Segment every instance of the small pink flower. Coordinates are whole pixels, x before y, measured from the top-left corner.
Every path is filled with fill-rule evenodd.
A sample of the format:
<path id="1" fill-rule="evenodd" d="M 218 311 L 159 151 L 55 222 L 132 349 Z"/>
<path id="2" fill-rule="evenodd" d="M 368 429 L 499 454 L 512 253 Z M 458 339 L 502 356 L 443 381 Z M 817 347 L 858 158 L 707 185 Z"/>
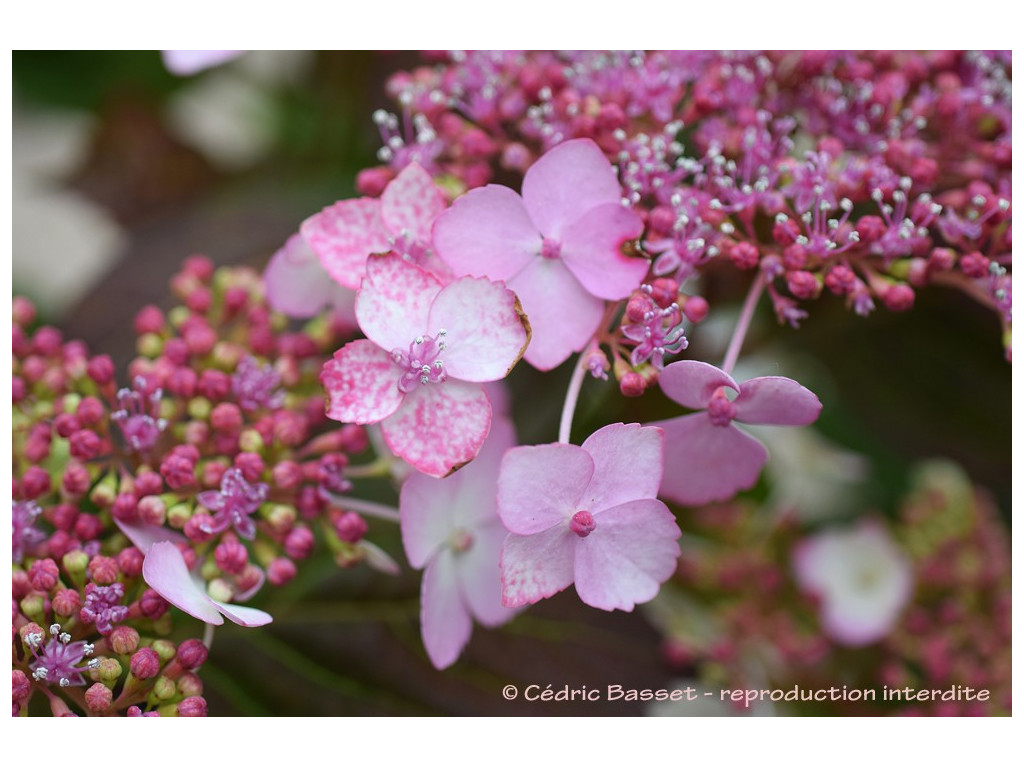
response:
<path id="1" fill-rule="evenodd" d="M 658 428 L 619 424 L 604 426 L 579 446 L 560 443 L 509 449 L 502 462 L 497 495 L 498 513 L 509 532 L 501 553 L 502 595 L 504 605 L 517 608 L 550 596 L 574 583 L 583 603 L 605 610 L 632 610 L 635 604 L 650 601 L 675 570 L 680 551 L 677 541 L 681 533 L 671 512 L 656 497 L 662 473 L 663 433 Z"/>
<path id="2" fill-rule="evenodd" d="M 913 590 L 913 571 L 909 559 L 878 521 L 862 521 L 853 529 L 823 532 L 800 542 L 793 554 L 794 573 L 801 589 L 819 599 L 821 620 L 825 633 L 841 644 L 852 646 L 863 646 L 884 638 L 894 627 Z"/>
<path id="3" fill-rule="evenodd" d="M 477 459 L 454 475 L 438 480 L 416 473 L 402 485 L 400 504 L 402 537 L 407 556 L 412 567 L 424 568 L 421 591 L 421 628 L 424 645 L 434 666 L 441 670 L 455 662 L 471 635 L 473 619 L 491 627 L 506 623 L 515 613 L 502 605 L 500 572 L 498 562 L 502 544 L 507 534 L 497 515 L 495 497 L 499 467 L 504 452 L 515 444 L 514 430 L 509 420 L 497 417 Z"/>
<path id="4" fill-rule="evenodd" d="M 529 326 L 514 294 L 502 285 L 485 279 L 463 278 L 444 286 L 435 276 L 395 254 L 371 257 L 356 303 L 356 316 L 367 339 L 347 343 L 324 367 L 320 377 L 329 396 L 328 417 L 361 425 L 380 422 L 383 436 L 391 451 L 424 473 L 437 477 L 446 475 L 475 457 L 487 436 L 492 409 L 482 383 L 502 379 L 521 357 L 530 337 Z"/>
<path id="5" fill-rule="evenodd" d="M 704 409 L 697 413 L 654 423 L 666 432 L 665 473 L 660 493 L 670 500 L 694 506 L 731 498 L 736 493 L 754 485 L 768 457 L 767 451 L 761 442 L 742 431 L 733 424 L 733 420 L 751 424 L 803 426 L 816 421 L 822 405 L 814 394 L 793 380 L 783 377 L 760 377 L 738 384 L 726 373 L 708 363 L 686 360 L 668 365 L 660 374 L 659 383 L 665 395 L 687 408 Z M 740 393 L 733 401 L 728 398 L 725 388 Z"/>
<path id="6" fill-rule="evenodd" d="M 363 198 L 339 201 L 308 218 L 299 228 L 303 239 L 318 256 L 323 267 L 337 283 L 351 289 L 357 289 L 365 272 L 367 258 L 372 254 L 393 252 L 437 273 L 439 264 L 431 257 L 430 234 L 433 221 L 446 207 L 446 200 L 427 172 L 419 164 L 413 163 L 402 170 L 387 186 L 379 199 Z"/>
<path id="7" fill-rule="evenodd" d="M 355 291 L 334 281 L 301 234 L 295 233 L 272 257 L 263 275 L 267 301 L 272 308 L 290 317 L 307 318 L 317 315 L 325 308 L 332 308 L 347 327 L 355 327 L 354 309 Z"/>
<path id="8" fill-rule="evenodd" d="M 189 571 L 183 556 L 175 544 L 166 541 L 152 544 L 143 562 L 143 577 L 146 583 L 165 600 L 185 612 L 209 624 L 222 625 L 225 617 L 237 624 L 251 627 L 264 625 L 273 621 L 270 615 L 258 609 L 221 602 L 209 597 L 201 579 Z"/>
<path id="9" fill-rule="evenodd" d="M 613 168 L 596 144 L 587 138 L 562 143 L 542 156 L 525 174 L 521 197 L 507 187 L 492 185 L 470 191 L 437 219 L 434 228 L 434 244 L 440 258 L 459 275 L 477 275 L 506 281 L 520 298 L 533 326 L 534 338 L 524 358 L 540 371 L 552 369 L 585 345 L 600 325 L 606 300 L 621 300 L 638 287 L 649 269 L 647 260 L 626 257 L 621 251 L 623 243 L 640 235 L 644 226 L 638 215 L 621 204 L 622 193 Z"/>

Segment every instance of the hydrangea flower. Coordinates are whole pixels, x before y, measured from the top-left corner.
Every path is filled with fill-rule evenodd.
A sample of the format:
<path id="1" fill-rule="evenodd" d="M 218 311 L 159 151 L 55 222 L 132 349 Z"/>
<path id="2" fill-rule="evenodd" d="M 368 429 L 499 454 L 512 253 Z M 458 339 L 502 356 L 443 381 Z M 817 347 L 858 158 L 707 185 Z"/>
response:
<path id="1" fill-rule="evenodd" d="M 98 666 L 98 659 L 91 659 L 83 666 L 79 666 L 87 657 L 92 655 L 94 648 L 91 643 L 81 641 L 71 642 L 71 635 L 62 631 L 60 624 L 54 624 L 49 627 L 52 638 L 44 643 L 42 633 L 30 633 L 25 638 L 25 643 L 35 658 L 29 665 L 34 680 L 64 687 L 86 685 L 83 672 Z"/>
<path id="2" fill-rule="evenodd" d="M 428 173 L 419 164 L 413 163 L 402 170 L 385 188 L 380 198 L 362 198 L 339 201 L 304 221 L 300 229 L 303 239 L 318 256 L 322 265 L 334 280 L 341 285 L 353 289 L 359 288 L 369 255 L 391 251 L 437 273 L 437 263 L 432 257 L 430 239 L 431 227 L 435 219 L 446 207 L 446 200 Z"/>
<path id="3" fill-rule="evenodd" d="M 725 372 L 707 363 L 688 360 L 673 363 L 663 369 L 659 378 L 661 389 L 671 399 L 688 408 L 701 410 L 697 413 L 654 423 L 666 432 L 665 473 L 660 493 L 672 501 L 694 506 L 731 498 L 736 492 L 752 487 L 769 456 L 761 442 L 734 426 L 733 421 L 755 424 L 801 426 L 815 422 L 822 405 L 814 394 L 791 379 L 783 377 L 760 377 L 738 384 Z M 733 401 L 728 398 L 726 388 L 739 393 Z"/>
<path id="4" fill-rule="evenodd" d="M 168 542 L 157 542 L 151 546 L 143 562 L 143 578 L 148 585 L 168 602 L 185 612 L 209 624 L 222 625 L 225 616 L 236 624 L 250 627 L 266 625 L 272 621 L 272 617 L 263 611 L 254 608 L 230 604 L 215 600 L 206 593 L 205 586 L 200 578 L 189 571 L 182 554 L 174 543 Z"/>
<path id="5" fill-rule="evenodd" d="M 381 433 L 392 452 L 426 474 L 440 478 L 474 458 L 488 435 L 492 409 L 482 383 L 502 379 L 518 361 L 530 339 L 529 325 L 514 294 L 499 283 L 477 278 L 463 278 L 444 286 L 434 275 L 394 254 L 371 257 L 356 303 L 356 315 L 367 339 L 350 342 L 325 364 L 320 377 L 329 396 L 328 416 L 339 421 L 366 424 L 381 422 Z"/>
<path id="6" fill-rule="evenodd" d="M 421 629 L 424 645 L 433 665 L 441 670 L 453 664 L 471 637 L 473 619 L 491 627 L 506 623 L 515 613 L 502 605 L 499 554 L 507 533 L 497 515 L 495 498 L 499 468 L 503 453 L 516 443 L 511 421 L 497 416 L 477 460 L 453 475 L 438 480 L 421 474 L 412 475 L 401 487 L 400 506 L 402 540 L 410 565 L 424 569 L 421 590 Z"/>
<path id="7" fill-rule="evenodd" d="M 260 408 L 278 408 L 284 403 L 284 392 L 280 390 L 281 377 L 271 364 L 261 365 L 253 356 L 246 356 L 239 363 L 231 379 L 232 392 L 241 408 L 247 411 L 254 411 Z"/>
<path id="8" fill-rule="evenodd" d="M 167 425 L 167 420 L 159 416 L 160 403 L 163 389 L 159 388 L 147 393 L 147 384 L 144 378 L 140 376 L 133 381 L 133 388 L 122 388 L 117 393 L 118 410 L 111 413 L 111 418 L 120 428 L 128 446 L 134 451 L 146 451 L 154 446 Z"/>
<path id="9" fill-rule="evenodd" d="M 263 275 L 267 301 L 272 308 L 290 317 L 303 318 L 315 317 L 326 307 L 332 308 L 343 324 L 348 327 L 356 327 L 354 313 L 355 291 L 334 281 L 300 233 L 295 233 L 272 257 Z"/>
<path id="10" fill-rule="evenodd" d="M 562 363 L 573 351 L 581 350 L 598 328 L 607 300 L 622 300 L 640 285 L 650 266 L 646 260 L 623 255 L 622 244 L 641 235 L 643 224 L 637 213 L 621 204 L 622 193 L 613 168 L 596 144 L 587 138 L 562 143 L 542 156 L 525 174 L 521 196 L 505 186 L 489 185 L 466 193 L 435 221 L 433 236 L 437 254 L 459 275 L 476 275 L 504 281 L 519 297 L 533 327 L 534 337 L 524 359 L 539 370 L 548 370 Z"/>
<path id="11" fill-rule="evenodd" d="M 251 540 L 256 536 L 256 526 L 251 516 L 268 497 L 270 487 L 265 483 L 259 482 L 250 484 L 238 468 L 230 468 L 222 476 L 220 491 L 205 491 L 198 494 L 197 499 L 200 504 L 210 510 L 213 523 L 205 530 L 209 533 L 218 533 L 233 527 L 240 537 Z"/>
<path id="12" fill-rule="evenodd" d="M 34 525 L 42 510 L 35 501 L 12 501 L 12 561 L 19 564 L 24 556 L 25 552 L 46 539 L 46 534 Z"/>
<path id="13" fill-rule="evenodd" d="M 124 585 L 118 582 L 105 586 L 90 583 L 85 586 L 85 601 L 80 611 L 80 617 L 83 622 L 94 624 L 101 635 L 108 635 L 113 631 L 114 625 L 123 621 L 129 615 L 129 607 L 121 604 L 124 594 Z"/>
<path id="14" fill-rule="evenodd" d="M 635 604 L 653 599 L 663 582 L 673 574 L 680 551 L 677 541 L 681 533 L 671 512 L 656 497 L 661 480 L 664 436 L 660 429 L 619 423 L 602 427 L 579 446 L 561 443 L 513 448 L 506 453 L 501 465 L 497 496 L 498 514 L 510 533 L 504 542 L 501 558 L 503 604 L 510 607 L 526 606 L 556 593 L 574 583 L 583 603 L 605 610 L 632 610 Z"/>
<path id="15" fill-rule="evenodd" d="M 821 533 L 804 540 L 796 548 L 793 555 L 794 574 L 801 589 L 819 599 L 821 620 L 825 633 L 838 642 L 850 646 L 863 646 L 882 639 L 892 630 L 913 592 L 913 571 L 909 558 L 892 539 L 880 523 L 868 520 L 860 522 L 855 528 Z"/>

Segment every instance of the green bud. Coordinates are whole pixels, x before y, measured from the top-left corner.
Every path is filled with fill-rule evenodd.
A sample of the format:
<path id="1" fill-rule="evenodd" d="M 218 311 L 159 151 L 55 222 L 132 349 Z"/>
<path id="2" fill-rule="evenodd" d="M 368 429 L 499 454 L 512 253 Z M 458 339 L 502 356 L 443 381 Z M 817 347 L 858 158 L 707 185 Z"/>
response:
<path id="1" fill-rule="evenodd" d="M 192 506 L 186 502 L 180 502 L 172 506 L 167 510 L 166 517 L 167 524 L 171 527 L 179 530 L 183 529 L 193 513 Z"/>
<path id="2" fill-rule="evenodd" d="M 146 357 L 150 359 L 154 359 L 160 355 L 163 350 L 163 339 L 158 335 L 154 333 L 146 333 L 139 337 L 136 343 L 136 348 L 139 355 Z"/>
<path id="3" fill-rule="evenodd" d="M 281 504 L 272 504 L 268 505 L 263 505 L 260 510 L 260 515 L 267 520 L 277 533 L 287 533 L 294 525 L 297 519 L 297 511 L 293 506 Z"/>
<path id="4" fill-rule="evenodd" d="M 74 580 L 79 581 L 84 578 L 90 558 L 84 551 L 76 549 L 66 553 L 62 559 L 62 564 L 64 569 Z"/>
<path id="5" fill-rule="evenodd" d="M 221 572 L 215 561 L 211 559 L 207 559 L 203 563 L 200 569 L 200 574 L 204 580 L 208 581 L 221 575 Z"/>
<path id="6" fill-rule="evenodd" d="M 187 307 L 181 306 L 176 306 L 168 312 L 167 317 L 172 327 L 178 329 L 187 321 L 191 314 Z"/>
<path id="7" fill-rule="evenodd" d="M 158 655 L 162 664 L 166 664 L 176 656 L 177 650 L 173 642 L 165 639 L 157 639 L 152 642 L 151 647 Z"/>
<path id="8" fill-rule="evenodd" d="M 173 698 L 177 695 L 177 691 L 175 683 L 171 680 L 164 676 L 159 676 L 153 686 L 151 696 L 157 701 L 167 701 Z"/>
<path id="9" fill-rule="evenodd" d="M 233 371 L 237 365 L 242 356 L 242 350 L 235 344 L 225 341 L 219 341 L 215 345 L 212 351 L 213 362 L 219 368 L 225 371 Z"/>
<path id="10" fill-rule="evenodd" d="M 224 578 L 215 578 L 208 583 L 207 588 L 207 594 L 214 600 L 222 602 L 230 602 L 233 597 L 234 593 L 229 583 Z"/>
<path id="11" fill-rule="evenodd" d="M 203 397 L 194 397 L 188 402 L 187 411 L 190 417 L 196 419 L 204 420 L 208 419 L 212 408 L 210 401 Z"/>
<path id="12" fill-rule="evenodd" d="M 246 429 L 241 432 L 239 439 L 239 447 L 241 451 L 256 453 L 261 453 L 265 446 L 263 439 L 259 433 L 254 429 Z"/>
<path id="13" fill-rule="evenodd" d="M 100 658 L 98 667 L 95 671 L 95 676 L 102 682 L 112 687 L 120 678 L 123 672 L 123 668 L 118 660 L 111 658 Z"/>
<path id="14" fill-rule="evenodd" d="M 203 687 L 201 679 L 194 672 L 185 672 L 176 680 L 176 686 L 182 697 L 199 696 L 203 694 Z"/>
<path id="15" fill-rule="evenodd" d="M 100 508 L 108 508 L 113 504 L 118 492 L 118 479 L 115 473 L 110 473 L 95 485 L 89 495 L 90 500 Z"/>
<path id="16" fill-rule="evenodd" d="M 69 393 L 64 395 L 61 401 L 61 407 L 64 413 L 75 413 L 82 399 L 80 395 L 76 393 Z"/>
<path id="17" fill-rule="evenodd" d="M 45 600 L 45 595 L 35 592 L 28 595 L 21 600 L 19 604 L 21 612 L 29 619 L 43 625 L 46 621 Z"/>

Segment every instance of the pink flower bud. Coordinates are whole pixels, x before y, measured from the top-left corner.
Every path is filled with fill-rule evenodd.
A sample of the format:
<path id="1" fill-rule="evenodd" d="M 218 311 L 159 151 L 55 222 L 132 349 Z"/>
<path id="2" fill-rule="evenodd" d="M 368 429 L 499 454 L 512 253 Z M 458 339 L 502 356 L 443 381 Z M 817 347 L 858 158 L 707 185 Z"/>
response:
<path id="1" fill-rule="evenodd" d="M 269 582 L 275 586 L 281 586 L 287 583 L 296 575 L 297 571 L 296 567 L 292 561 L 284 557 L 278 557 L 271 562 L 267 569 L 267 578 Z"/>
<path id="2" fill-rule="evenodd" d="M 22 670 L 14 669 L 12 672 L 12 701 L 19 703 L 24 702 L 28 697 L 31 691 L 31 683 L 28 678 Z"/>
<path id="3" fill-rule="evenodd" d="M 119 575 L 119 571 L 117 563 L 113 558 L 97 555 L 90 560 L 87 571 L 89 578 L 95 583 L 101 585 L 109 585 L 117 581 Z"/>
<path id="4" fill-rule="evenodd" d="M 122 625 L 114 628 L 108 636 L 108 642 L 112 650 L 119 655 L 125 655 L 132 654 L 139 648 L 140 636 L 138 631 L 131 627 Z"/>
<path id="5" fill-rule="evenodd" d="M 89 461 L 97 456 L 101 447 L 101 439 L 95 432 L 85 429 L 81 429 L 74 432 L 69 439 L 70 452 L 73 457 L 82 461 Z"/>
<path id="6" fill-rule="evenodd" d="M 312 553 L 315 543 L 315 538 L 312 531 L 307 527 L 303 526 L 299 526 L 292 529 L 285 538 L 284 547 L 285 554 L 294 559 L 299 560 L 304 559 Z"/>
<path id="7" fill-rule="evenodd" d="M 134 321 L 134 326 L 136 334 L 140 336 L 147 333 L 158 334 L 162 331 L 165 320 L 163 312 L 157 307 L 152 305 L 147 305 L 140 310 L 136 315 Z"/>
<path id="8" fill-rule="evenodd" d="M 988 276 L 990 260 L 979 252 L 975 251 L 964 255 L 960 258 L 959 265 L 962 272 L 967 276 L 973 278 L 982 278 Z"/>
<path id="9" fill-rule="evenodd" d="M 653 310 L 653 300 L 645 293 L 638 292 L 632 295 L 627 303 L 626 307 L 625 316 L 628 321 L 635 324 L 643 322 L 647 313 Z"/>
<path id="10" fill-rule="evenodd" d="M 86 690 L 84 694 L 86 705 L 91 712 L 105 712 L 111 707 L 113 697 L 111 689 L 102 683 L 98 682 L 92 685 Z"/>
<path id="11" fill-rule="evenodd" d="M 365 520 L 355 512 L 348 511 L 341 514 L 335 522 L 335 530 L 339 538 L 343 541 L 354 544 L 360 541 L 368 530 L 368 526 Z"/>
<path id="12" fill-rule="evenodd" d="M 709 309 L 708 301 L 700 296 L 689 296 L 682 305 L 682 311 L 687 320 L 695 324 L 703 321 L 707 316 Z"/>
<path id="13" fill-rule="evenodd" d="M 207 256 L 200 254 L 192 254 L 184 260 L 181 272 L 191 276 L 200 281 L 205 282 L 209 281 L 213 276 L 215 270 L 215 266 L 212 260 Z"/>
<path id="14" fill-rule="evenodd" d="M 114 518 L 123 522 L 131 522 L 137 519 L 137 501 L 134 493 L 128 492 L 118 493 L 111 508 L 111 513 Z"/>
<path id="15" fill-rule="evenodd" d="M 243 418 L 241 410 L 235 403 L 219 403 L 212 411 L 210 415 L 210 423 L 214 430 L 225 433 L 236 434 L 240 431 L 243 423 Z"/>
<path id="16" fill-rule="evenodd" d="M 205 699 L 200 696 L 192 696 L 182 700 L 178 705 L 177 710 L 179 717 L 207 717 L 207 705 Z"/>
<path id="17" fill-rule="evenodd" d="M 129 547 L 118 553 L 117 558 L 118 566 L 121 571 L 126 577 L 131 578 L 138 577 L 141 573 L 144 560 L 144 556 L 142 552 L 135 547 Z"/>
<path id="18" fill-rule="evenodd" d="M 51 481 L 49 473 L 40 467 L 32 466 L 26 469 L 21 478 L 21 492 L 24 499 L 35 499 L 47 493 L 51 490 Z"/>
<path id="19" fill-rule="evenodd" d="M 786 277 L 787 287 L 796 299 L 809 299 L 815 297 L 819 291 L 820 287 L 815 275 L 809 272 L 801 270 L 787 272 Z"/>
<path id="20" fill-rule="evenodd" d="M 135 495 L 140 498 L 146 496 L 151 496 L 159 494 L 163 491 L 163 481 L 161 475 L 155 472 L 145 470 L 138 473 L 135 479 L 134 488 Z"/>
<path id="21" fill-rule="evenodd" d="M 147 496 L 140 499 L 137 508 L 139 518 L 146 524 L 157 526 L 162 525 L 166 519 L 166 505 L 162 498 L 158 496 Z"/>
<path id="22" fill-rule="evenodd" d="M 171 338 L 164 343 L 163 352 L 163 357 L 167 360 L 175 365 L 183 367 L 187 365 L 190 357 L 190 352 L 188 346 L 184 340 L 179 338 Z"/>
<path id="23" fill-rule="evenodd" d="M 856 230 L 862 243 L 867 244 L 871 244 L 878 241 L 883 237 L 887 230 L 886 224 L 880 217 L 872 215 L 861 216 L 857 223 Z"/>
<path id="24" fill-rule="evenodd" d="M 191 540 L 200 543 L 213 539 L 217 535 L 213 532 L 214 522 L 213 518 L 207 514 L 200 513 L 192 516 L 187 521 L 183 530 L 184 534 Z"/>
<path id="25" fill-rule="evenodd" d="M 108 355 L 98 355 L 90 360 L 86 367 L 87 374 L 93 381 L 100 385 L 112 383 L 115 371 L 113 362 Z"/>
<path id="26" fill-rule="evenodd" d="M 81 606 L 81 598 L 80 594 L 77 590 L 69 589 L 62 589 L 57 591 L 53 599 L 51 604 L 54 611 L 58 616 L 69 617 L 73 615 Z"/>
<path id="27" fill-rule="evenodd" d="M 679 288 L 677 280 L 661 277 L 663 278 L 657 278 L 651 282 L 651 297 L 658 306 L 663 309 L 667 308 L 677 301 Z"/>
<path id="28" fill-rule="evenodd" d="M 36 332 L 33 337 L 33 348 L 36 353 L 43 356 L 55 356 L 60 350 L 63 339 L 61 332 L 57 329 L 51 326 L 42 326 Z"/>
<path id="29" fill-rule="evenodd" d="M 151 589 L 147 589 L 143 594 L 139 600 L 139 609 L 145 618 L 158 619 L 169 609 L 169 604 L 157 593 Z"/>
<path id="30" fill-rule="evenodd" d="M 55 417 L 53 424 L 54 431 L 61 437 L 68 438 L 71 434 L 80 429 L 80 424 L 76 415 L 69 413 L 62 413 Z"/>
<path id="31" fill-rule="evenodd" d="M 74 535 L 81 540 L 86 541 L 97 539 L 103 532 L 104 525 L 102 520 L 98 516 L 86 513 L 82 513 L 76 518 L 74 528 Z"/>
<path id="32" fill-rule="evenodd" d="M 225 538 L 215 549 L 214 556 L 216 564 L 222 571 L 235 574 L 240 573 L 248 563 L 248 552 L 245 546 L 236 539 L 232 538 Z"/>
<path id="33" fill-rule="evenodd" d="M 620 384 L 620 392 L 627 397 L 638 397 L 642 395 L 646 389 L 647 383 L 641 375 L 632 371 L 628 371 L 621 377 Z"/>
<path id="34" fill-rule="evenodd" d="M 235 457 L 234 466 L 240 470 L 245 479 L 249 482 L 256 482 L 261 476 L 265 468 L 263 460 L 259 454 L 251 452 L 241 452 Z"/>
<path id="35" fill-rule="evenodd" d="M 857 284 L 857 279 L 855 273 L 847 266 L 840 264 L 833 267 L 827 274 L 825 278 L 825 284 L 833 294 L 844 295 L 853 291 Z"/>
<path id="36" fill-rule="evenodd" d="M 59 569 L 55 561 L 49 558 L 36 560 L 29 569 L 28 573 L 33 588 L 42 592 L 48 592 L 55 587 L 59 579 Z"/>
<path id="37" fill-rule="evenodd" d="M 198 380 L 198 376 L 192 369 L 181 366 L 174 369 L 167 378 L 167 388 L 170 393 L 176 396 L 187 398 L 191 398 L 195 394 Z"/>
<path id="38" fill-rule="evenodd" d="M 91 484 L 91 480 L 87 469 L 82 465 L 76 462 L 68 464 L 62 477 L 62 488 L 69 495 L 73 497 L 83 496 L 88 490 Z"/>
<path id="39" fill-rule="evenodd" d="M 77 418 L 81 426 L 86 427 L 98 424 L 102 419 L 105 414 L 106 410 L 102 403 L 98 398 L 91 396 L 83 397 L 79 403 L 76 412 Z"/>
<path id="40" fill-rule="evenodd" d="M 187 639 L 178 646 L 176 658 L 182 667 L 187 670 L 193 670 L 198 668 L 208 659 L 208 650 L 202 642 L 196 639 Z"/>
<path id="41" fill-rule="evenodd" d="M 299 464 L 290 460 L 284 460 L 275 465 L 272 472 L 273 485 L 282 490 L 289 490 L 297 486 L 302 480 L 302 470 Z"/>
<path id="42" fill-rule="evenodd" d="M 741 269 L 752 269 L 758 265 L 759 253 L 757 247 L 749 242 L 743 241 L 735 244 L 728 250 L 728 256 L 735 266 Z"/>
<path id="43" fill-rule="evenodd" d="M 907 311 L 913 307 L 915 296 L 913 289 L 909 286 L 904 284 L 899 284 L 891 286 L 887 289 L 882 297 L 883 302 L 890 311 L 897 312 Z"/>

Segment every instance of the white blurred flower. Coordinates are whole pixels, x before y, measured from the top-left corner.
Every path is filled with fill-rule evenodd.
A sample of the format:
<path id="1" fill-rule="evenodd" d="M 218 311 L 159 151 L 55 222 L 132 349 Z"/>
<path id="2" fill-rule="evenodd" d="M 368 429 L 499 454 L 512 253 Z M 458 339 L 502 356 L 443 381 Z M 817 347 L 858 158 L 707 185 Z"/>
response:
<path id="1" fill-rule="evenodd" d="M 812 536 L 798 544 L 793 553 L 793 569 L 800 588 L 820 600 L 820 617 L 825 633 L 839 643 L 850 646 L 862 646 L 883 639 L 893 628 L 913 592 L 913 575 L 911 563 L 904 551 L 894 542 L 880 522 L 866 520 L 849 529 L 829 531 Z"/>

